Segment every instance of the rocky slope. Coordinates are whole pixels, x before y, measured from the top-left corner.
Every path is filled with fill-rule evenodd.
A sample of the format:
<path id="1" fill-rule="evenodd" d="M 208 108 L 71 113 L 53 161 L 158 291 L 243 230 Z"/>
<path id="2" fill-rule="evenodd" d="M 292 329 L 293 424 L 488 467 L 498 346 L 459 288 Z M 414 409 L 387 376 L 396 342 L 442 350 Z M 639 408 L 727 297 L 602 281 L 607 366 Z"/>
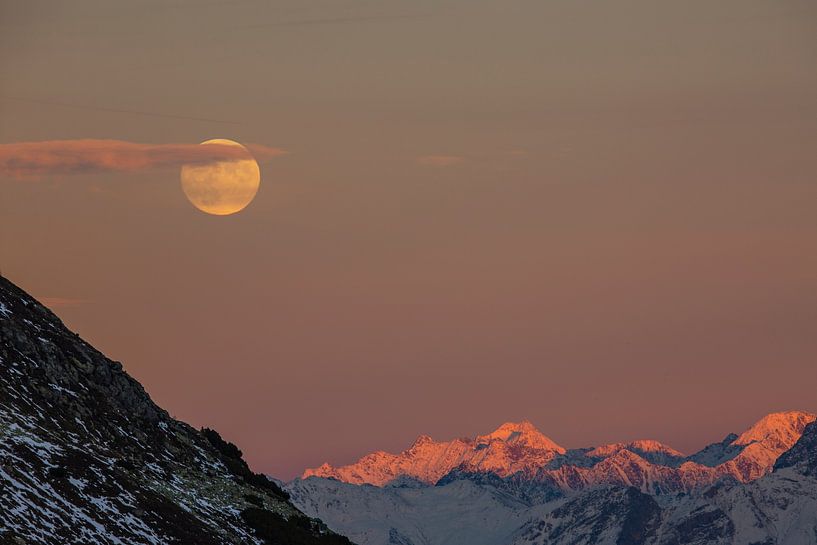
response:
<path id="1" fill-rule="evenodd" d="M 307 518 L 287 500 L 287 494 L 266 478 L 250 471 L 237 448 L 209 429 L 200 432 L 174 419 L 153 403 L 140 384 L 127 375 L 120 364 L 109 360 L 66 328 L 54 314 L 4 278 L 0 277 L 0 544 L 182 544 L 199 545 L 263 543 L 318 544 L 328 545 L 350 543 L 330 531 L 319 521 Z"/>
<path id="2" fill-rule="evenodd" d="M 632 486 L 613 484 L 595 485 L 539 501 L 524 498 L 505 485 L 502 479 L 474 479 L 467 477 L 440 482 L 435 486 L 420 485 L 416 480 L 414 487 L 357 485 L 324 478 L 297 479 L 288 485 L 294 503 L 310 514 L 322 517 L 330 526 L 364 545 L 458 545 L 464 543 L 479 545 L 809 545 L 817 543 L 817 422 L 806 425 L 795 444 L 777 459 L 772 471 L 746 484 L 731 477 L 693 491 L 670 494 L 648 494 Z M 752 438 L 755 444 L 769 437 L 779 437 L 778 429 Z"/>

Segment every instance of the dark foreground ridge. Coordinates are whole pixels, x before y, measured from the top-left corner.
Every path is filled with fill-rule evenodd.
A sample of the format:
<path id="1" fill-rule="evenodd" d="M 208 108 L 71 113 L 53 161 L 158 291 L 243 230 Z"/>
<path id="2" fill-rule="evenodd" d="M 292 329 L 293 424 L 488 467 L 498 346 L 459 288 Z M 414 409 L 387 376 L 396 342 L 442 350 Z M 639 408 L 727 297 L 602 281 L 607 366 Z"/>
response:
<path id="1" fill-rule="evenodd" d="M 242 458 L 241 451 L 212 430 L 199 431 L 172 418 L 152 401 L 140 384 L 109 359 L 66 328 L 54 314 L 8 280 L 0 276 L 0 545 L 49 544 L 164 544 L 203 545 L 232 544 L 343 545 L 351 542 L 331 532 L 319 520 L 306 517 L 288 501 L 288 495 L 266 477 L 252 472 Z"/>

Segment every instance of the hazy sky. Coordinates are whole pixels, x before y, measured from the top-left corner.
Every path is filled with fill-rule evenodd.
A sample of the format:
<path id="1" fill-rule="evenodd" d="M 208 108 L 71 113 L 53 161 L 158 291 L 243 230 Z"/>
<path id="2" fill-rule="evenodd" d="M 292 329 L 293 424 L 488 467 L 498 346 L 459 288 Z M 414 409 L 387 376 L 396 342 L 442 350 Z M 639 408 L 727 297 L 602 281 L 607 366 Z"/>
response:
<path id="1" fill-rule="evenodd" d="M 104 2 L 0 2 L 0 144 L 48 140 L 113 139 L 146 144 L 192 144 L 218 137 L 288 151 L 263 163 L 261 187 L 255 201 L 237 216 L 215 217 L 192 208 L 180 188 L 178 167 L 0 177 L 0 266 L 3 274 L 52 306 L 67 324 L 124 366 L 170 413 L 195 425 L 214 427 L 242 448 L 253 467 L 286 479 L 325 461 L 345 464 L 374 449 L 399 451 L 422 432 L 443 439 L 489 431 L 505 420 L 528 419 L 567 448 L 648 436 L 688 452 L 743 428 L 768 411 L 793 408 L 817 412 L 817 6 L 812 0 L 638 1 L 514 0 L 492 1 L 176 1 Z"/>

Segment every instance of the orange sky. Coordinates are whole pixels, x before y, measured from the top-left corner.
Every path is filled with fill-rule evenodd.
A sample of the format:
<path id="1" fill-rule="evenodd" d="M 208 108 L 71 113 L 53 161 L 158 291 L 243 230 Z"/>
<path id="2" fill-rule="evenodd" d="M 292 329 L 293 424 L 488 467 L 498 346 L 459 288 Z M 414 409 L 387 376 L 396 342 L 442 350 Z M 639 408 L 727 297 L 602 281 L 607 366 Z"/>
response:
<path id="1" fill-rule="evenodd" d="M 255 468 L 286 478 L 325 461 L 345 463 L 370 450 L 405 448 L 419 432 L 442 438 L 487 432 L 503 421 L 527 419 L 567 448 L 649 436 L 687 452 L 745 427 L 767 411 L 792 408 L 817 411 L 817 140 L 817 9 L 812 1 L 727 0 L 722 2 L 427 1 L 205 2 L 34 2 L 0 6 L 0 144 L 103 138 L 150 145 L 191 144 L 218 137 L 289 152 L 263 163 L 261 188 L 253 204 L 235 217 L 206 216 L 184 200 L 175 166 L 123 172 L 45 173 L 30 181 L 7 174 L 0 179 L 0 267 L 4 275 L 52 305 L 67 324 L 126 367 L 169 412 L 197 426 L 209 425 L 240 445 Z"/>

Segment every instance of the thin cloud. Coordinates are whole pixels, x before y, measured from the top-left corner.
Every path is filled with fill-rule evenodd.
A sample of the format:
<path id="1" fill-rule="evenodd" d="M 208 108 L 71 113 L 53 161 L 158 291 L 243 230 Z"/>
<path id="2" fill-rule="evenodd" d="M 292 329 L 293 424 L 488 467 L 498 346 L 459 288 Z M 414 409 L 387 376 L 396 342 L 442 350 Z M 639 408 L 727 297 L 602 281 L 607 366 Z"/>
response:
<path id="1" fill-rule="evenodd" d="M 261 23 L 240 27 L 240 29 L 246 29 L 270 27 L 285 27 L 344 24 L 349 24 L 381 21 L 411 19 L 423 18 L 429 16 L 420 14 L 416 15 L 401 14 L 397 15 L 385 15 L 357 16 L 326 18 L 302 19 L 296 20 Z"/>
<path id="2" fill-rule="evenodd" d="M 425 166 L 440 167 L 447 167 L 461 164 L 465 162 L 465 158 L 461 156 L 449 155 L 427 155 L 416 158 L 418 163 Z"/>
<path id="3" fill-rule="evenodd" d="M 19 177 L 35 177 L 45 175 L 66 175 L 110 171 L 131 172 L 168 167 L 178 167 L 185 164 L 204 164 L 214 162 L 247 159 L 247 150 L 239 146 L 220 144 L 147 144 L 116 140 L 80 139 L 0 144 L 0 175 Z M 263 161 L 288 153 L 282 149 L 249 143 L 246 147 L 256 160 Z"/>
<path id="4" fill-rule="evenodd" d="M 84 105 L 51 100 L 38 99 L 4 95 L 0 98 L 15 101 L 77 109 L 108 112 L 130 114 L 134 115 L 174 119 L 205 122 L 210 123 L 238 125 L 242 123 L 236 121 L 215 119 L 172 114 L 125 109 L 121 109 L 92 105 Z"/>

